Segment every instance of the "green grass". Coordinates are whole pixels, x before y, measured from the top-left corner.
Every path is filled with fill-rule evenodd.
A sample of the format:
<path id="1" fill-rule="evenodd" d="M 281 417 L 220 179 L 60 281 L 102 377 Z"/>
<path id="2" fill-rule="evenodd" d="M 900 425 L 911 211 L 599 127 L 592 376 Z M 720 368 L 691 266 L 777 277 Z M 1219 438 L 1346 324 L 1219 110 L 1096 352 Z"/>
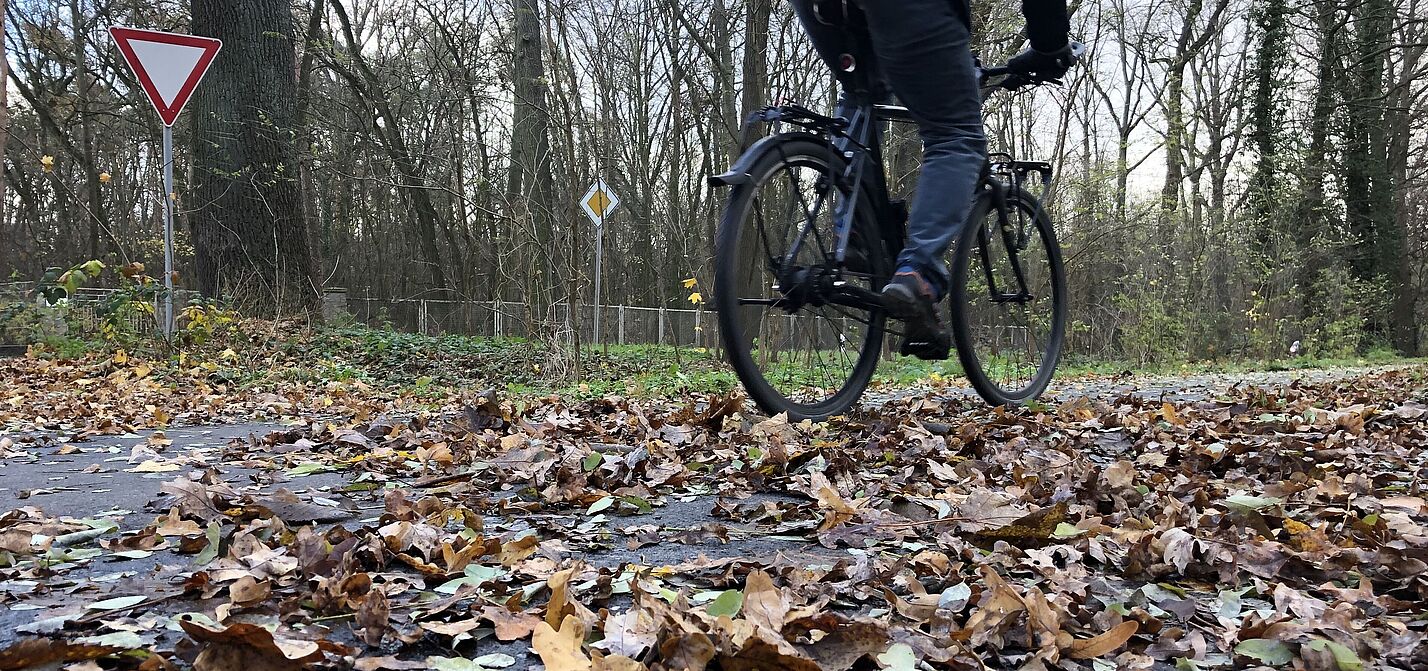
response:
<path id="1" fill-rule="evenodd" d="M 584 346 L 578 354 L 579 372 L 575 371 L 577 353 L 518 338 L 488 338 L 458 335 L 429 336 L 382 329 L 350 326 L 318 330 L 307 342 L 292 345 L 293 354 L 303 353 L 312 361 L 311 374 L 329 379 L 355 379 L 371 384 L 389 386 L 419 396 L 437 395 L 455 389 L 499 388 L 518 395 L 562 394 L 574 397 L 596 397 L 612 394 L 635 395 L 667 395 L 693 391 L 723 392 L 732 388 L 736 381 L 717 356 L 703 349 L 666 346 L 611 345 L 607 347 Z"/>
<path id="2" fill-rule="evenodd" d="M 517 338 L 498 339 L 456 335 L 430 336 L 356 326 L 320 329 L 306 340 L 287 344 L 292 353 L 312 363 L 284 374 L 304 381 L 357 380 L 423 398 L 437 399 L 454 391 L 496 388 L 517 396 L 559 394 L 576 400 L 609 396 L 675 396 L 692 392 L 725 393 L 738 386 L 738 380 L 719 353 L 699 348 L 644 345 L 585 346 L 580 353 L 580 374 L 573 374 L 573 352 L 557 353 L 539 343 Z M 1123 361 L 1100 361 L 1068 356 L 1058 369 L 1058 380 L 1133 372 L 1154 375 L 1177 375 L 1292 370 L 1412 362 L 1384 349 L 1349 358 L 1300 358 L 1265 361 L 1222 361 L 1139 366 Z M 957 380 L 964 376 L 955 355 L 951 360 L 930 362 L 900 356 L 881 362 L 874 383 L 889 385 L 907 385 L 939 378 Z M 549 370 L 553 360 L 562 370 Z"/>
<path id="3" fill-rule="evenodd" d="M 693 392 L 726 393 L 740 384 L 720 353 L 699 348 L 638 345 L 585 346 L 579 354 L 577 373 L 575 353 L 519 338 L 490 338 L 456 335 L 429 336 L 361 326 L 335 326 L 289 333 L 277 330 L 234 332 L 188 356 L 217 363 L 214 380 L 242 386 L 294 383 L 362 382 L 383 391 L 438 402 L 454 394 L 496 388 L 518 397 L 557 393 L 574 400 L 617 395 L 638 397 L 677 396 Z M 1268 361 L 1225 361 L 1138 366 L 1125 362 L 1066 357 L 1057 372 L 1060 380 L 1118 374 L 1132 370 L 1139 374 L 1166 375 L 1276 371 L 1426 361 L 1404 359 L 1385 349 L 1350 358 L 1300 358 Z M 874 382 L 883 385 L 908 385 L 935 379 L 960 380 L 963 376 L 958 360 L 927 362 L 908 357 L 895 357 L 880 363 Z M 104 354 L 114 344 L 66 338 L 47 343 L 48 356 L 64 359 Z M 218 354 L 228 347 L 241 352 L 236 359 Z M 155 358 L 167 358 L 178 354 L 154 348 Z"/>

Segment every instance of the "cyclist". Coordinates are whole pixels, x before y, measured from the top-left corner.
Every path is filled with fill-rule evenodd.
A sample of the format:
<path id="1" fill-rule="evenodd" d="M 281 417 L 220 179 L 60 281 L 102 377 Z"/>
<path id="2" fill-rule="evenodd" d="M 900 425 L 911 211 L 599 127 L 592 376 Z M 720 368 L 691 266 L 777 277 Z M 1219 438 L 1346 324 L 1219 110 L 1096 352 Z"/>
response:
<path id="1" fill-rule="evenodd" d="M 881 102 L 892 91 L 909 110 L 917 124 L 924 146 L 922 173 L 909 216 L 905 246 L 897 262 L 897 272 L 881 293 L 891 315 L 905 321 L 906 333 L 900 352 L 923 359 L 946 359 L 952 341 L 935 308 L 949 287 L 950 274 L 941 259 L 964 223 L 986 156 L 978 72 L 970 49 L 971 13 L 969 0 L 790 0 L 820 55 L 844 83 L 845 95 L 869 95 Z M 1030 46 L 1006 64 L 1015 71 L 1042 80 L 1061 78 L 1076 59 L 1069 37 L 1069 15 L 1066 0 L 1021 0 Z M 867 68 L 882 91 L 847 91 L 855 68 Z"/>

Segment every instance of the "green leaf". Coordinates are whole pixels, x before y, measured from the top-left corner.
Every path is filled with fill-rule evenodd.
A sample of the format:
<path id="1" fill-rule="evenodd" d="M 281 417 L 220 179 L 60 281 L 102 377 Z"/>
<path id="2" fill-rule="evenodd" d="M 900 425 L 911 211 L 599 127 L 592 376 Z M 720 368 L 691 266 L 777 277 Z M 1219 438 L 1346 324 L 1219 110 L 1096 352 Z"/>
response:
<path id="1" fill-rule="evenodd" d="M 643 498 L 633 495 L 620 496 L 620 500 L 636 508 L 641 513 L 647 513 L 652 511 L 652 505 Z"/>
<path id="2" fill-rule="evenodd" d="M 286 475 L 290 477 L 300 477 L 322 472 L 333 470 L 330 465 L 314 462 L 306 462 L 299 465 L 286 471 Z"/>
<path id="3" fill-rule="evenodd" d="M 137 633 L 126 631 L 119 631 L 103 635 L 86 637 L 79 640 L 83 643 L 131 650 L 149 647 Z"/>
<path id="4" fill-rule="evenodd" d="M 1265 497 L 1245 495 L 1236 495 L 1225 498 L 1224 502 L 1231 511 L 1238 512 L 1248 512 L 1255 511 L 1277 505 L 1283 502 L 1279 499 L 1274 497 Z"/>
<path id="5" fill-rule="evenodd" d="M 195 563 L 201 566 L 208 564 L 216 558 L 221 544 L 221 525 L 216 521 L 209 523 L 206 532 L 208 544 L 195 558 Z"/>
<path id="6" fill-rule="evenodd" d="M 1244 656 L 1252 658 L 1265 665 L 1278 666 L 1289 663 L 1293 659 L 1293 655 L 1289 648 L 1281 641 L 1270 639 L 1256 638 L 1242 641 L 1235 648 L 1235 653 Z"/>
<path id="7" fill-rule="evenodd" d="M 603 461 L 603 455 L 598 452 L 591 452 L 582 462 L 582 467 L 584 471 L 592 471 L 599 467 Z"/>
<path id="8" fill-rule="evenodd" d="M 503 653 L 493 653 L 476 657 L 473 661 L 478 665 L 487 669 L 499 669 L 511 667 L 516 663 L 516 659 L 511 655 Z"/>
<path id="9" fill-rule="evenodd" d="M 148 597 L 144 595 L 135 595 L 133 596 L 118 597 L 104 600 L 87 605 L 86 608 L 90 610 L 109 611 L 131 608 L 145 601 Z"/>
<path id="10" fill-rule="evenodd" d="M 463 658 L 453 658 L 434 656 L 430 656 L 425 660 L 428 667 L 435 671 L 485 671 L 485 667 L 478 664 L 475 660 Z"/>
<path id="11" fill-rule="evenodd" d="M 1317 639 L 1310 642 L 1308 646 L 1311 650 L 1321 651 L 1327 648 L 1340 671 L 1362 671 L 1366 666 L 1353 650 L 1341 644 L 1324 639 Z"/>
<path id="12" fill-rule="evenodd" d="M 133 560 L 144 559 L 153 555 L 153 552 L 144 550 L 129 550 L 112 553 L 114 557 Z"/>
<path id="13" fill-rule="evenodd" d="M 586 514 L 590 516 L 610 508 L 616 501 L 615 497 L 607 495 L 598 500 L 587 509 Z"/>
<path id="14" fill-rule="evenodd" d="M 92 278 L 99 276 L 105 266 L 100 260 L 91 260 L 79 266 L 79 267 L 85 274 Z"/>
<path id="15" fill-rule="evenodd" d="M 98 548 L 51 548 L 46 555 L 47 559 L 57 562 L 77 562 L 97 557 L 103 555 L 104 551 Z"/>
<path id="16" fill-rule="evenodd" d="M 904 643 L 895 643 L 885 651 L 876 656 L 877 661 L 884 670 L 891 671 L 914 671 L 917 662 L 915 654 L 911 647 Z"/>
<path id="17" fill-rule="evenodd" d="M 501 568 L 484 566 L 476 564 L 466 566 L 464 576 L 447 582 L 437 587 L 434 591 L 444 594 L 455 594 L 461 586 L 468 584 L 478 586 L 488 581 L 505 575 L 505 571 Z"/>
<path id="18" fill-rule="evenodd" d="M 723 615 L 727 615 L 731 617 L 735 616 L 741 609 L 744 597 L 743 593 L 738 590 L 726 590 L 718 595 L 707 607 L 707 611 L 709 615 L 716 617 Z"/>
<path id="19" fill-rule="evenodd" d="M 1052 533 L 1053 537 L 1063 539 L 1074 538 L 1086 533 L 1086 531 L 1078 528 L 1074 525 L 1064 522 L 1060 522 Z"/>

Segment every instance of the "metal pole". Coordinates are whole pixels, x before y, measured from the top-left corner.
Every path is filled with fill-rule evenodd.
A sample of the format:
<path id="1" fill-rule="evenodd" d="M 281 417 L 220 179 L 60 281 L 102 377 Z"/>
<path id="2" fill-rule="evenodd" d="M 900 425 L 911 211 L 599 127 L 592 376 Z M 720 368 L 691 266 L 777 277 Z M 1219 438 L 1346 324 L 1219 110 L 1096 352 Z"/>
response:
<path id="1" fill-rule="evenodd" d="M 595 305 L 594 326 L 594 344 L 601 345 L 601 319 L 602 305 L 601 301 L 603 242 L 604 219 L 603 214 L 597 227 L 595 261 L 595 272 L 594 301 Z"/>
<path id="2" fill-rule="evenodd" d="M 174 263 L 173 232 L 174 189 L 173 180 L 173 147 L 172 126 L 164 125 L 162 140 L 164 191 L 165 239 L 165 302 L 163 332 L 166 338 L 171 337 L 174 329 L 173 284 Z"/>

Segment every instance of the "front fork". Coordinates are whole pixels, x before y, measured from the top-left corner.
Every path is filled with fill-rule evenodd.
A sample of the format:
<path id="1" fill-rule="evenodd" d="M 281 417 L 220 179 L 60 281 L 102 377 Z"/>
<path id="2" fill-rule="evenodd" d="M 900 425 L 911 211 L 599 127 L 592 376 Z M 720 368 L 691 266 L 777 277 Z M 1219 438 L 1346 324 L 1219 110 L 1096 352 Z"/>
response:
<path id="1" fill-rule="evenodd" d="M 1019 253 L 1027 244 L 1027 232 L 1013 225 L 1010 209 L 1007 184 L 992 175 L 989 167 L 984 169 L 983 178 L 997 218 L 997 228 L 1002 238 L 1017 285 L 1018 291 L 1014 293 L 1004 293 L 998 286 L 993 269 L 990 247 L 990 227 L 978 221 L 978 245 L 989 293 L 990 300 L 994 303 L 1026 303 L 1032 299 L 1019 258 Z"/>

